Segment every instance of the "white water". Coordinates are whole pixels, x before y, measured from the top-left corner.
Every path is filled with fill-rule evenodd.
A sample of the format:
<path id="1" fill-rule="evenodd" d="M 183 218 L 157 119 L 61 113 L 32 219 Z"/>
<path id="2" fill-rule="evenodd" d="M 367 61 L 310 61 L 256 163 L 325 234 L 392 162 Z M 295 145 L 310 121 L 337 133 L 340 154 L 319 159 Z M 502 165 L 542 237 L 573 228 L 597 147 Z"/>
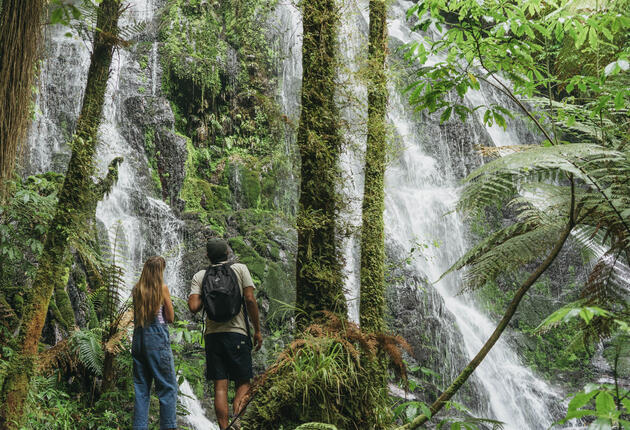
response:
<path id="1" fill-rule="evenodd" d="M 444 216 L 458 198 L 455 177 L 447 172 L 448 162 L 425 149 L 427 142 L 437 141 L 446 149 L 449 143 L 441 133 L 430 136 L 419 136 L 406 106 L 391 90 L 389 118 L 406 149 L 386 173 L 386 239 L 408 250 L 417 242 L 440 242 L 440 247 L 430 247 L 423 261 L 417 261 L 418 270 L 433 281 L 464 251 L 463 224 L 456 214 Z M 111 241 L 117 227 L 124 238 L 127 284 L 131 286 L 143 261 L 151 254 L 163 254 L 167 259 L 167 283 L 176 292 L 182 292 L 184 285 L 179 273 L 181 254 L 180 222 L 165 203 L 150 196 L 137 165 L 146 162 L 143 155 L 132 149 L 121 132 L 120 119 L 125 75 L 140 70 L 131 63 L 128 53 L 122 50 L 115 57 L 100 134 L 101 142 L 98 151 L 98 165 L 102 174 L 111 159 L 117 156 L 126 157 L 120 168 L 120 178 L 111 195 L 98 206 L 97 217 L 108 229 Z M 31 131 L 30 146 L 30 165 L 33 172 L 47 171 L 54 162 L 52 154 L 63 152 L 65 140 L 58 113 L 64 108 L 70 118 L 78 114 L 89 58 L 88 48 L 81 41 L 65 39 L 62 31 L 53 35 L 52 50 L 44 67 L 39 105 L 40 112 Z M 500 341 L 477 371 L 491 403 L 478 413 L 505 421 L 509 430 L 545 429 L 551 421 L 548 405 L 560 402 L 555 393 L 521 364 L 513 351 Z M 277 14 L 282 52 L 279 67 L 282 79 L 279 94 L 284 113 L 295 125 L 299 115 L 299 93 L 301 74 L 301 30 L 299 12 L 289 0 L 284 0 L 278 5 Z M 447 308 L 455 317 L 469 357 L 475 354 L 495 326 L 471 303 L 452 294 L 459 288 L 459 279 L 453 276 L 438 286 Z M 343 191 L 351 197 L 347 217 L 355 228 L 360 222 L 360 197 L 362 193 L 361 153 L 364 137 L 357 129 L 365 123 L 365 115 L 355 107 L 341 111 L 347 126 L 347 149 L 342 158 L 342 165 L 350 179 Z M 342 97 L 356 96 L 360 100 L 364 92 L 353 78 L 361 41 L 365 41 L 367 26 L 365 2 L 349 2 L 341 34 L 342 49 L 349 68 L 342 71 L 340 78 L 346 85 Z M 355 234 L 344 245 L 349 272 L 348 284 L 351 318 L 358 319 L 358 246 Z M 423 37 L 410 32 L 404 21 L 404 10 L 412 3 L 399 1 L 392 4 L 393 18 L 389 24 L 390 35 L 404 42 Z M 198 401 L 193 398 L 182 398 L 191 413 L 187 420 L 196 430 L 213 426 L 206 418 Z M 133 0 L 126 16 L 149 21 L 153 19 L 156 4 L 150 0 Z M 156 44 L 152 44 L 151 95 L 159 93 Z M 147 243 L 157 225 L 159 238 Z M 183 392 L 193 394 L 185 381 L 180 388 Z M 476 132 L 472 129 L 471 136 L 476 139 Z M 58 70 L 63 70 L 62 82 Z M 455 328 L 444 327 L 445 332 Z"/>
<path id="2" fill-rule="evenodd" d="M 387 240 L 406 250 L 417 247 L 417 243 L 427 244 L 422 260 L 416 260 L 417 270 L 434 282 L 466 249 L 463 221 L 452 211 L 458 196 L 455 174 L 449 172 L 450 156 L 448 150 L 450 143 L 439 127 L 427 128 L 433 135 L 419 135 L 410 113 L 392 85 L 390 91 L 389 119 L 405 148 L 399 159 L 388 168 L 386 176 L 386 205 L 385 220 Z M 554 422 L 550 411 L 563 402 L 555 391 L 521 364 L 517 356 L 505 342 L 500 340 L 475 372 L 489 401 L 487 406 L 482 405 L 475 412 L 479 415 L 504 421 L 508 430 L 535 430 L 547 428 Z M 454 316 L 457 330 L 461 332 L 468 358 L 474 357 L 497 325 L 480 312 L 471 299 L 455 295 L 462 286 L 460 276 L 452 275 L 436 285 L 448 311 Z M 410 2 L 398 1 L 391 5 L 389 34 L 406 44 L 414 40 L 423 40 L 423 36 L 409 31 L 404 15 L 405 10 L 411 6 Z M 355 276 L 348 279 L 350 295 L 358 296 L 358 282 Z M 502 134 L 495 127 L 487 130 L 491 138 L 513 137 L 509 132 Z M 439 158 L 425 148 L 437 144 L 445 157 Z M 350 259 L 350 272 L 358 270 Z M 473 128 L 469 132 L 472 138 L 477 138 Z M 446 325 L 449 319 L 441 318 Z"/>
<path id="3" fill-rule="evenodd" d="M 341 177 L 340 193 L 342 197 L 342 205 L 339 218 L 341 222 L 338 226 L 338 235 L 340 239 L 340 252 L 345 261 L 344 272 L 346 289 L 345 293 L 348 309 L 348 317 L 350 321 L 359 323 L 360 247 L 360 241 L 357 232 L 361 228 L 362 220 L 361 210 L 364 181 L 364 153 L 366 145 L 367 109 L 367 90 L 360 79 L 361 67 L 364 67 L 367 56 L 368 4 L 367 0 L 341 0 L 340 5 L 341 23 L 338 37 L 341 60 L 337 81 L 338 85 L 337 98 L 341 116 L 343 139 L 343 148 L 339 161 Z"/>

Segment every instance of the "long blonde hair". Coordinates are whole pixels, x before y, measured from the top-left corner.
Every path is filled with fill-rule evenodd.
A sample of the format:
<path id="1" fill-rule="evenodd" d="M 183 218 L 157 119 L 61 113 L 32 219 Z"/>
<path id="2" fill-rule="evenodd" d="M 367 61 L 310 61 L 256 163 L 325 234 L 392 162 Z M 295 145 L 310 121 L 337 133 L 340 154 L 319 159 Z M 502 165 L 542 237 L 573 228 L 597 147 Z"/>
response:
<path id="1" fill-rule="evenodd" d="M 144 327 L 151 324 L 155 318 L 164 299 L 162 291 L 163 281 L 163 273 L 166 263 L 164 258 L 160 256 L 151 256 L 145 263 L 139 280 L 132 290 L 134 313 L 134 324 L 139 327 Z"/>

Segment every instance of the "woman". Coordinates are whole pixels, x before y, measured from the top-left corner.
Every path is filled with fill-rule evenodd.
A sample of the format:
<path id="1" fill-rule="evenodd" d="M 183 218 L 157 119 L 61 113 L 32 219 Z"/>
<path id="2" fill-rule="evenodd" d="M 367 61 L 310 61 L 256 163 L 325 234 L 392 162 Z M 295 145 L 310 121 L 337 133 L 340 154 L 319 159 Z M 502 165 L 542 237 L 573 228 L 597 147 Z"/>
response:
<path id="1" fill-rule="evenodd" d="M 174 319 L 174 311 L 169 291 L 162 278 L 166 260 L 160 256 L 152 256 L 145 263 L 140 278 L 132 291 L 134 314 L 134 329 L 132 346 L 133 366 L 133 375 L 135 396 L 133 430 L 147 430 L 151 387 L 154 380 L 160 404 L 160 429 L 176 429 L 176 408 L 178 388 L 168 330 L 166 323 L 172 323 Z"/>

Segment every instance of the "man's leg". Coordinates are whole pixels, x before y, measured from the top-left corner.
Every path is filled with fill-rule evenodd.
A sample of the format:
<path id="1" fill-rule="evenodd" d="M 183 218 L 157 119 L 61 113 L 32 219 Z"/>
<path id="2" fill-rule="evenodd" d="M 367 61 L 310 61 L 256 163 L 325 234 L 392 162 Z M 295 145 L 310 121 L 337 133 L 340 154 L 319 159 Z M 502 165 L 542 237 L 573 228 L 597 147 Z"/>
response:
<path id="1" fill-rule="evenodd" d="M 236 387 L 236 391 L 233 403 L 233 410 L 234 416 L 237 416 L 245 405 L 245 397 L 248 392 L 250 387 L 250 383 L 249 378 L 248 380 L 238 381 L 235 382 Z"/>
<path id="2" fill-rule="evenodd" d="M 215 380 L 214 383 L 215 398 L 214 399 L 215 410 L 220 429 L 222 430 L 226 429 L 229 423 L 228 418 L 228 379 L 222 379 L 220 380 Z"/>

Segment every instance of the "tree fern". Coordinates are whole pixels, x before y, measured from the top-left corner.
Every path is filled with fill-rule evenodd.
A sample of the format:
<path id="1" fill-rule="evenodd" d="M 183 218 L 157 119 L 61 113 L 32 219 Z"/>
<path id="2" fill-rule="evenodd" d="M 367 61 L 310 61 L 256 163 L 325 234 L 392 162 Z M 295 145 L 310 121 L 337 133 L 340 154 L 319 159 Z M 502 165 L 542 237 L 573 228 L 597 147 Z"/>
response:
<path id="1" fill-rule="evenodd" d="M 503 156 L 487 163 L 472 172 L 464 181 L 465 186 L 458 204 L 458 208 L 465 211 L 484 208 L 513 197 L 521 186 L 530 182 L 556 182 L 560 173 L 571 175 L 581 182 L 582 186 L 592 189 L 600 188 L 609 182 L 622 183 L 630 172 L 630 165 L 624 153 L 594 144 L 572 144 L 546 147 L 542 146 L 525 147 L 520 150 Z"/>

